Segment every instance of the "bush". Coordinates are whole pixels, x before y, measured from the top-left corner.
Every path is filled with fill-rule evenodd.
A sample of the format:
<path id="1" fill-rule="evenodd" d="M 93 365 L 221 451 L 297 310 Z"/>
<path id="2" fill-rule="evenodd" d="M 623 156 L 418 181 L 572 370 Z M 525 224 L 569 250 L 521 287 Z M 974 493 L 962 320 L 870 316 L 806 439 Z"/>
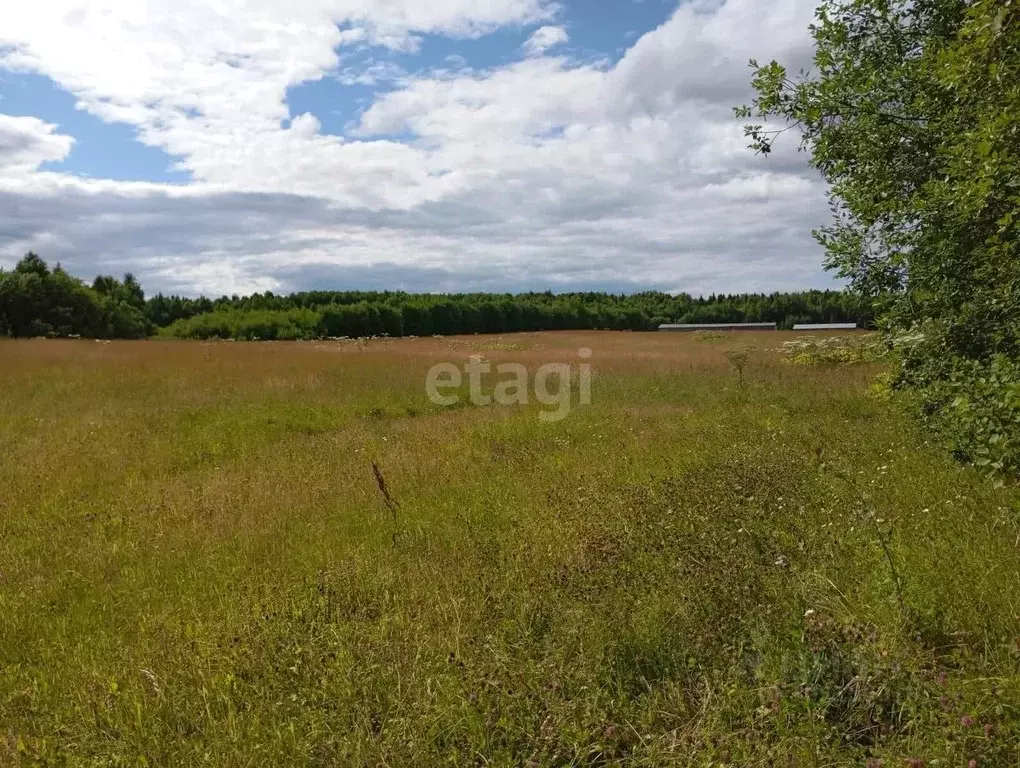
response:
<path id="1" fill-rule="evenodd" d="M 193 339 L 288 340 L 303 340 L 319 338 L 321 334 L 321 314 L 311 309 L 292 309 L 283 311 L 265 310 L 246 311 L 219 310 L 176 321 L 162 332 L 164 336 L 183 339 Z"/>
<path id="2" fill-rule="evenodd" d="M 785 342 L 779 351 L 789 363 L 796 365 L 854 365 L 881 361 L 886 355 L 886 350 L 877 336 L 871 335 L 849 335 L 820 338 L 816 337 L 805 337 Z"/>
<path id="3" fill-rule="evenodd" d="M 996 355 L 987 362 L 954 358 L 948 371 L 921 382 L 915 375 L 912 386 L 923 420 L 944 438 L 959 459 L 973 463 L 999 479 L 1020 475 L 1020 362 L 1003 355 Z M 899 385 L 904 386 L 905 377 L 900 376 Z"/>

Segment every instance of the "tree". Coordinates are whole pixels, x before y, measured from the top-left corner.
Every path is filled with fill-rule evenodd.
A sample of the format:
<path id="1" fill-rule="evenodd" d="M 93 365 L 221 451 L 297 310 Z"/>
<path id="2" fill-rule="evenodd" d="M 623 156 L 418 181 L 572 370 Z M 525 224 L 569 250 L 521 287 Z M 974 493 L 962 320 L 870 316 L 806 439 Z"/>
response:
<path id="1" fill-rule="evenodd" d="M 49 268 L 43 259 L 33 252 L 30 251 L 18 262 L 14 269 L 15 273 L 26 275 L 34 274 L 41 278 L 46 278 L 49 274 Z"/>
<path id="2" fill-rule="evenodd" d="M 738 117 L 763 120 L 745 127 L 753 149 L 768 155 L 782 133 L 796 128 L 813 164 L 829 183 L 833 222 L 814 234 L 827 251 L 826 266 L 848 279 L 856 291 L 875 300 L 890 340 L 899 340 L 902 358 L 895 386 L 910 394 L 926 421 L 946 436 L 959 456 L 1013 475 L 1020 469 L 1020 88 L 1020 0 L 825 0 L 811 29 L 816 46 L 814 71 L 793 77 L 777 61 L 761 67 L 753 61 L 756 96 L 751 106 L 737 108 Z M 782 124 L 774 129 L 764 123 L 776 117 Z"/>
<path id="3" fill-rule="evenodd" d="M 14 336 L 50 336 L 95 335 L 102 329 L 102 312 L 95 294 L 80 281 L 70 275 L 58 265 L 51 271 L 43 260 L 33 253 L 29 253 L 16 266 L 12 272 L 0 274 L 0 312 L 7 333 Z"/>
<path id="4" fill-rule="evenodd" d="M 76 336 L 107 338 L 140 338 L 149 335 L 152 326 L 144 314 L 144 296 L 139 285 L 128 275 L 123 284 L 110 277 L 98 277 L 91 288 L 66 272 L 59 264 L 51 270 L 38 255 L 29 252 L 10 273 L 0 271 L 0 335 L 65 337 Z"/>
<path id="5" fill-rule="evenodd" d="M 145 294 L 140 284 L 132 273 L 126 273 L 123 280 L 121 291 L 121 299 L 128 304 L 140 310 L 144 309 L 145 305 Z"/>

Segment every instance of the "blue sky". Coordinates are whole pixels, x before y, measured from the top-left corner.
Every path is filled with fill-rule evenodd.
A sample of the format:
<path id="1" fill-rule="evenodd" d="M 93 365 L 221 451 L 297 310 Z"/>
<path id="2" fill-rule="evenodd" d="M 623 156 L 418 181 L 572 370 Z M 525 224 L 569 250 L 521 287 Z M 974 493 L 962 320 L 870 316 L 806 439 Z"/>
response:
<path id="1" fill-rule="evenodd" d="M 658 0 L 447 0 L 443 5 L 394 0 L 383 11 L 371 0 L 239 0 L 226 16 L 201 0 L 176 0 L 170 14 L 140 0 L 50 0 L 42 7 L 0 8 L 0 207 L 0 267 L 32 247 L 86 276 L 97 268 L 133 270 L 149 285 L 193 294 L 304 287 L 309 276 L 334 288 L 389 281 L 418 290 L 622 287 L 673 290 L 759 290 L 830 285 L 808 231 L 824 221 L 824 190 L 795 152 L 780 152 L 766 164 L 746 151 L 730 107 L 747 97 L 747 58 L 776 56 L 796 65 L 808 55 L 811 0 L 701 0 L 680 4 Z"/>
<path id="2" fill-rule="evenodd" d="M 148 146 L 137 140 L 136 130 L 130 125 L 105 122 L 83 110 L 75 109 L 76 98 L 45 75 L 6 71 L 0 73 L 0 112 L 13 116 L 35 116 L 55 125 L 75 138 L 75 146 L 66 159 L 42 163 L 43 169 L 89 177 L 104 178 L 126 181 L 151 181 L 184 183 L 190 180 L 190 173 L 172 170 L 177 161 L 160 148 Z"/>

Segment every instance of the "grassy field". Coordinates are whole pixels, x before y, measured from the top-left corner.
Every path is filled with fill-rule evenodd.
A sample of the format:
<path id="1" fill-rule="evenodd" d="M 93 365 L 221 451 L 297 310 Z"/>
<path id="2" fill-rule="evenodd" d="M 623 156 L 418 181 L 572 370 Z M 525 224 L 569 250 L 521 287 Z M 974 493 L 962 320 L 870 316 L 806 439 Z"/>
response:
<path id="1" fill-rule="evenodd" d="M 879 367 L 794 367 L 773 351 L 790 333 L 714 337 L 604 332 L 337 343 L 264 343 L 4 341 L 0 348 L 0 765 L 527 765 L 918 766 L 1020 766 L 1020 492 L 994 488 L 972 470 L 955 465 L 871 389 Z M 580 347 L 592 349 L 592 403 L 556 423 L 538 419 L 543 406 L 437 407 L 425 395 L 426 370 L 435 362 L 463 363 L 472 353 L 496 361 L 577 363 Z M 754 345 L 741 382 L 725 352 L 742 343 Z"/>

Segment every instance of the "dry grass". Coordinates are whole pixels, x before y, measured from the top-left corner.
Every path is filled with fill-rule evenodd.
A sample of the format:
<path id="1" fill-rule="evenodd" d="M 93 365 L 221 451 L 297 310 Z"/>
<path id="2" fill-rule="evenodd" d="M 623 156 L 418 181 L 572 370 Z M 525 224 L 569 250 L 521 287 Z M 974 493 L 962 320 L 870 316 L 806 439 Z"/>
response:
<path id="1" fill-rule="evenodd" d="M 913 757 L 948 765 L 1019 763 L 1020 496 L 991 488 L 926 445 L 890 405 L 867 396 L 876 367 L 797 367 L 769 351 L 794 334 L 742 334 L 708 341 L 668 334 L 551 333 L 339 343 L 0 342 L 0 763 L 96 765 L 862 765 L 870 757 L 896 766 Z M 596 373 L 593 403 L 558 424 L 538 421 L 537 406 L 440 409 L 426 399 L 423 382 L 430 364 L 481 354 L 494 362 L 576 362 L 579 347 L 590 347 Z M 723 352 L 737 344 L 755 346 L 741 387 Z M 908 608 L 902 610 L 877 532 L 888 539 Z M 371 463 L 377 462 L 396 507 L 387 510 Z"/>

